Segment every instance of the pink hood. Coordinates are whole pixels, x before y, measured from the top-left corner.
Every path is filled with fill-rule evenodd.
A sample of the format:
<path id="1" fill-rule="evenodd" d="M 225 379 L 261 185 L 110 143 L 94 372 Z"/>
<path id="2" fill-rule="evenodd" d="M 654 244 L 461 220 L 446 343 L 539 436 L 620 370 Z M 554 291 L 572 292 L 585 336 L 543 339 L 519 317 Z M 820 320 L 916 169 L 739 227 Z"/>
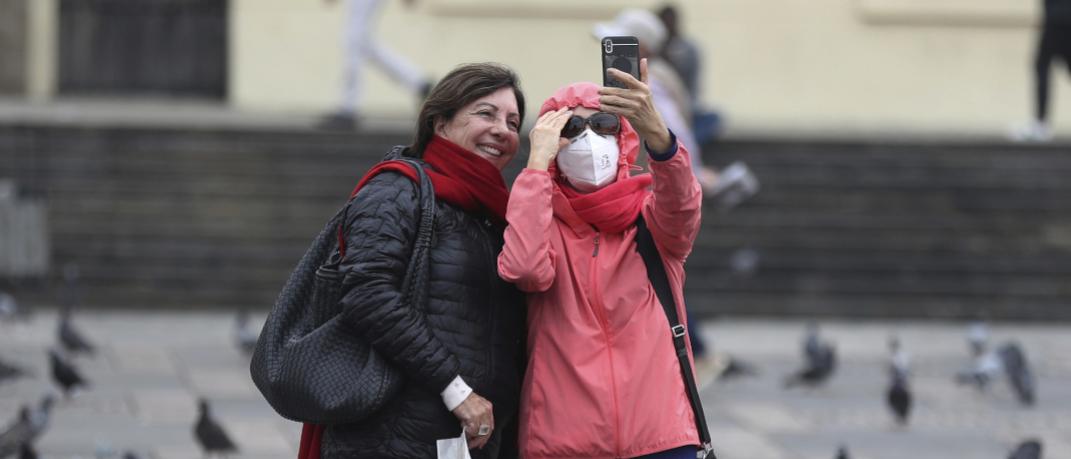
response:
<path id="1" fill-rule="evenodd" d="M 588 82 L 571 83 L 559 89 L 549 98 L 544 102 L 540 109 L 539 115 L 565 107 L 571 108 L 580 106 L 596 110 L 600 109 L 599 95 L 598 91 L 601 86 Z M 623 117 L 619 116 L 622 127 L 617 139 L 620 151 L 618 166 L 618 180 L 628 178 L 639 152 L 640 141 L 638 135 L 629 122 Z M 551 163 L 549 171 L 554 178 L 560 177 L 555 164 Z"/>

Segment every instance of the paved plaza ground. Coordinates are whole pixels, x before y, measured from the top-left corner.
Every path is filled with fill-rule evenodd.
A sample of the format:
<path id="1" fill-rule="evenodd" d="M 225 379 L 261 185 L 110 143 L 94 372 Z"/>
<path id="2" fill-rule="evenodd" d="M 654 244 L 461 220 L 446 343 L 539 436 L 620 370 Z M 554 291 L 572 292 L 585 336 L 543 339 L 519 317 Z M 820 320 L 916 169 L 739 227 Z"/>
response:
<path id="1" fill-rule="evenodd" d="M 983 394 L 954 384 L 951 375 L 966 364 L 965 323 L 824 321 L 823 335 L 838 345 L 840 368 L 827 386 L 817 389 L 783 390 L 780 381 L 798 365 L 800 340 L 805 322 L 725 319 L 703 323 L 702 333 L 712 345 L 759 366 L 759 376 L 703 384 L 702 395 L 720 459 L 832 459 L 839 444 L 848 445 L 854 459 L 929 458 L 1004 459 L 1017 441 L 1031 436 L 1043 439 L 1046 459 L 1071 458 L 1071 325 L 992 324 L 991 331 L 994 343 L 1017 339 L 1027 351 L 1039 382 L 1038 406 L 1021 407 L 1003 379 Z M 97 356 L 77 358 L 76 363 L 92 382 L 91 388 L 56 406 L 51 426 L 37 445 L 43 458 L 109 457 L 108 452 L 135 451 L 144 458 L 183 459 L 203 457 L 192 437 L 197 397 L 209 398 L 218 417 L 243 451 L 232 458 L 289 459 L 295 457 L 300 427 L 277 416 L 259 396 L 248 376 L 248 359 L 232 345 L 233 314 L 208 312 L 86 312 L 75 316 L 76 324 L 101 347 Z M 34 376 L 0 385 L 0 423 L 7 425 L 19 407 L 54 389 L 48 376 L 46 350 L 55 343 L 55 312 L 43 311 L 26 322 L 0 323 L 0 359 L 32 369 Z M 886 340 L 892 331 L 898 333 L 912 357 L 916 409 L 907 428 L 895 428 L 884 403 Z"/>

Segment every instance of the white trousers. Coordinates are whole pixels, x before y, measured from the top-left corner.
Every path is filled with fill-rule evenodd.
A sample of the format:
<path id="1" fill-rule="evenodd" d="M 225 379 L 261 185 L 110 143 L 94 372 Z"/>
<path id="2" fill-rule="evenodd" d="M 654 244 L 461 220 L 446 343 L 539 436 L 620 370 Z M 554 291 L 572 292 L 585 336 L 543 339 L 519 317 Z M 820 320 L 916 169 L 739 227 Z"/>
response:
<path id="1" fill-rule="evenodd" d="M 363 73 L 366 62 L 372 62 L 388 73 L 390 77 L 415 93 L 421 90 L 427 79 L 414 64 L 378 43 L 373 36 L 374 21 L 385 0 L 349 0 L 347 11 L 345 39 L 345 50 L 342 99 L 340 105 L 340 111 L 354 113 L 362 101 L 364 77 Z"/>

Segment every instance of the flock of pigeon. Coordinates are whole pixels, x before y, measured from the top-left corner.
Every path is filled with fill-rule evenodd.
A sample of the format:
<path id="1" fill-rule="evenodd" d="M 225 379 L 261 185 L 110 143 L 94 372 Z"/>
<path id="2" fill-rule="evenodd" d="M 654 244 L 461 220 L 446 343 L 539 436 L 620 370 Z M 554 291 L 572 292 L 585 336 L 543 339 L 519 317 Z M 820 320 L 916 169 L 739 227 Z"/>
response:
<path id="1" fill-rule="evenodd" d="M 968 330 L 968 342 L 972 357 L 972 364 L 955 374 L 954 379 L 957 383 L 983 390 L 1004 374 L 1020 402 L 1031 407 L 1036 401 L 1035 381 L 1024 351 L 1016 342 L 1008 342 L 994 350 L 989 348 L 989 335 L 985 324 L 975 323 Z M 73 324 L 71 312 L 78 300 L 75 288 L 77 270 L 65 270 L 68 292 L 58 318 L 56 337 L 57 347 L 48 350 L 51 379 L 67 401 L 78 391 L 91 389 L 90 382 L 79 372 L 77 361 L 81 356 L 94 355 L 97 347 Z M 57 398 L 52 393 L 42 397 L 35 405 L 23 404 L 0 432 L 0 459 L 12 458 L 29 459 L 38 457 L 33 445 L 47 431 Z M 820 387 L 829 381 L 837 369 L 837 352 L 833 343 L 821 338 L 817 325 L 812 323 L 807 326 L 802 345 L 803 365 L 798 370 L 785 377 L 783 383 L 785 390 L 797 387 Z M 889 382 L 886 394 L 887 405 L 895 422 L 902 427 L 909 423 L 913 400 L 910 384 L 910 358 L 897 336 L 889 339 Z M 208 401 L 201 398 L 198 402 L 199 414 L 193 425 L 193 435 L 206 455 L 223 455 L 237 453 L 239 449 L 212 415 Z M 236 345 L 243 353 L 250 354 L 256 344 L 257 332 L 249 327 L 249 315 L 241 310 L 236 318 L 235 335 Z M 20 311 L 14 297 L 0 291 L 0 321 L 29 320 L 27 314 Z M 1007 459 L 1041 459 L 1042 451 L 1041 441 L 1029 438 L 1017 446 Z M 738 359 L 729 358 L 720 374 L 721 378 L 756 374 L 756 367 Z M 31 372 L 3 360 L 0 353 L 0 385 L 19 378 L 33 377 Z M 846 446 L 841 446 L 836 453 L 836 459 L 850 459 L 850 454 Z M 138 455 L 130 450 L 118 455 L 123 459 L 137 459 Z M 117 457 L 111 453 L 97 457 Z"/>
<path id="2" fill-rule="evenodd" d="M 982 392 L 1003 373 L 1020 403 L 1026 406 L 1033 406 L 1036 400 L 1036 384 L 1025 353 L 1017 342 L 1007 342 L 995 350 L 990 349 L 988 329 L 984 323 L 976 322 L 969 326 L 967 340 L 971 353 L 972 363 L 954 375 L 954 381 L 959 384 L 971 386 Z M 802 344 L 803 365 L 797 370 L 784 378 L 783 385 L 786 390 L 796 387 L 817 388 L 827 383 L 837 370 L 837 354 L 835 344 L 821 338 L 817 324 L 812 323 L 807 326 Z M 913 400 L 910 384 L 910 357 L 903 347 L 898 337 L 893 336 L 888 340 L 889 356 L 888 370 L 889 381 L 886 393 L 886 402 L 894 421 L 902 427 L 909 423 Z M 1042 443 L 1036 439 L 1027 439 L 1019 444 L 1009 455 L 1007 459 L 1041 459 Z M 720 378 L 756 374 L 754 365 L 729 357 L 726 368 L 720 374 Z M 850 459 L 848 447 L 841 445 L 836 453 L 836 459 Z"/>
<path id="3" fill-rule="evenodd" d="M 72 319 L 71 312 L 76 301 L 76 295 L 68 294 L 60 313 L 56 329 L 56 342 L 59 346 L 48 350 L 48 363 L 52 383 L 63 395 L 65 402 L 82 390 L 91 390 L 91 384 L 79 369 L 78 359 L 93 355 L 97 350 L 90 339 L 76 327 Z M 14 458 L 31 459 L 38 457 L 35 447 L 36 442 L 47 430 L 57 402 L 54 394 L 47 394 L 34 406 L 23 404 L 7 424 L 0 424 L 0 459 Z M 193 424 L 193 436 L 205 454 L 222 456 L 238 453 L 238 447 L 230 438 L 218 421 L 212 417 L 209 402 L 203 398 L 198 401 L 199 413 Z M 238 348 L 247 354 L 251 353 L 257 338 L 257 333 L 248 328 L 248 315 L 240 311 L 236 323 L 235 335 Z M 14 298 L 6 293 L 0 291 L 0 321 L 31 320 L 30 315 L 20 310 Z M 32 372 L 13 364 L 5 362 L 0 353 L 0 385 L 21 378 L 34 378 Z M 139 459 L 138 455 L 130 449 L 118 455 L 111 451 L 103 452 L 98 450 L 94 457 L 104 458 Z M 69 291 L 73 291 L 77 276 L 64 272 Z"/>

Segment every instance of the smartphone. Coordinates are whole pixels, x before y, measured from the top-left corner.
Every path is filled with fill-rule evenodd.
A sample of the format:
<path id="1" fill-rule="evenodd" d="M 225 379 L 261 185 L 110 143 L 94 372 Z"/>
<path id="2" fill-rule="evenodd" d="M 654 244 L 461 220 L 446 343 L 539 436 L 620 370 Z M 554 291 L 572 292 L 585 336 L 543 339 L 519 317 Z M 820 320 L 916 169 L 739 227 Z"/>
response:
<path id="1" fill-rule="evenodd" d="M 638 39 L 633 36 L 609 36 L 602 39 L 600 44 L 602 59 L 603 85 L 608 86 L 622 88 L 626 87 L 623 83 L 608 75 L 607 69 L 614 68 L 630 74 L 640 81 L 639 54 L 639 46 Z"/>

